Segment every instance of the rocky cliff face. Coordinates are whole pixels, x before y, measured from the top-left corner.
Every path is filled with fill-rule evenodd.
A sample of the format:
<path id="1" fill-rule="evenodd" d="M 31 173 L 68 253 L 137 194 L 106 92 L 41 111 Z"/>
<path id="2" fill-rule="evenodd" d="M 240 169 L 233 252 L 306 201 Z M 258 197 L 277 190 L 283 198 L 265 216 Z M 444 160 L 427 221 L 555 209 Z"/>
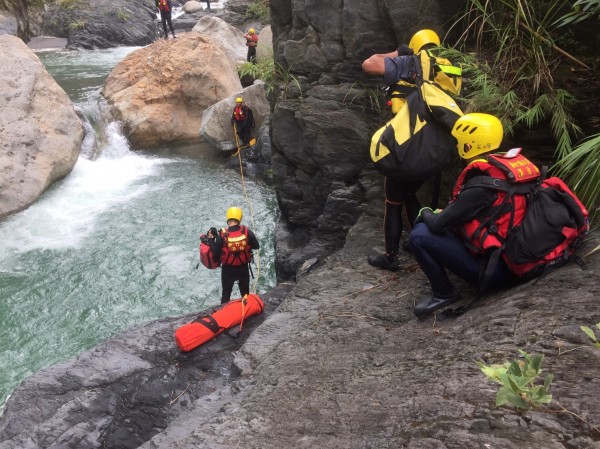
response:
<path id="1" fill-rule="evenodd" d="M 157 11 L 154 0 L 143 0 L 134 2 L 123 0 L 79 0 L 68 7 L 61 6 L 57 3 L 49 5 L 44 17 L 43 33 L 49 35 L 68 38 L 68 47 L 89 49 L 98 48 L 107 48 L 121 45 L 132 46 L 145 46 L 157 38 L 157 31 L 155 23 Z"/>
<path id="2" fill-rule="evenodd" d="M 424 28 L 434 28 L 443 35 L 443 24 L 449 16 L 448 2 L 434 1 L 335 0 L 324 2 L 305 0 L 271 0 L 274 58 L 282 69 L 282 90 L 272 116 L 273 172 L 282 218 L 277 231 L 278 274 L 282 278 L 294 276 L 300 264 L 309 258 L 320 257 L 341 245 L 347 230 L 356 220 L 369 193 L 368 186 L 382 183 L 381 176 L 373 178 L 368 152 L 370 137 L 382 121 L 381 111 L 385 108 L 377 94 L 377 88 L 382 85 L 379 77 L 370 77 L 361 71 L 361 62 L 372 54 L 393 51 L 401 43 L 406 43 L 415 31 Z"/>

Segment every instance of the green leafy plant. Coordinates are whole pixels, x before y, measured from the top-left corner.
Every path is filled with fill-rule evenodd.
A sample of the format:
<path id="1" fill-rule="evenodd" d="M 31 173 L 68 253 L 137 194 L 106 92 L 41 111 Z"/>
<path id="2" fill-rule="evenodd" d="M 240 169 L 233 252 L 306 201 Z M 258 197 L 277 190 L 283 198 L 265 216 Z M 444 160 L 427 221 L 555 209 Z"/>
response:
<path id="1" fill-rule="evenodd" d="M 82 20 L 76 20 L 78 21 L 74 21 L 69 24 L 69 29 L 72 31 L 77 31 L 82 29 L 85 28 L 86 24 L 86 21 Z"/>
<path id="2" fill-rule="evenodd" d="M 64 9 L 72 8 L 79 0 L 57 0 L 57 4 L 60 5 L 58 6 Z"/>
<path id="3" fill-rule="evenodd" d="M 600 349 L 600 343 L 597 338 L 594 332 L 590 327 L 584 326 L 580 326 L 580 327 L 585 334 L 586 332 L 586 334 L 594 344 L 594 346 L 598 349 Z M 596 323 L 596 329 L 597 327 L 600 331 L 600 323 Z"/>
<path id="4" fill-rule="evenodd" d="M 126 11 L 122 9 L 118 9 L 116 12 L 116 15 L 121 21 L 126 22 L 131 18 L 131 14 Z"/>
<path id="5" fill-rule="evenodd" d="M 256 19 L 260 20 L 269 21 L 270 17 L 269 0 L 254 0 L 248 7 L 246 11 L 246 17 L 249 19 Z"/>
<path id="6" fill-rule="evenodd" d="M 541 367 L 543 360 L 543 354 L 532 356 L 521 350 L 518 351 L 523 356 L 524 360 L 517 360 L 500 365 L 493 365 L 489 366 L 480 361 L 476 362 L 484 374 L 493 381 L 501 385 L 501 387 L 496 396 L 496 406 L 511 404 L 521 410 L 529 410 L 533 408 L 538 408 L 552 401 L 552 396 L 549 391 L 553 378 L 553 374 L 548 374 L 541 385 L 536 383 L 541 373 Z"/>
<path id="7" fill-rule="evenodd" d="M 597 216 L 597 207 L 600 201 L 600 133 L 587 138 L 574 147 L 572 151 L 559 159 L 553 168 L 558 176 L 563 177 L 576 193 L 583 203 L 587 205 L 593 221 Z"/>
<path id="8" fill-rule="evenodd" d="M 577 0 L 573 5 L 573 11 L 570 12 L 559 18 L 556 23 L 559 26 L 563 26 L 572 25 L 593 17 L 600 19 L 600 0 Z"/>
<path id="9" fill-rule="evenodd" d="M 255 64 L 247 62 L 238 67 L 238 73 L 240 77 L 246 76 L 250 76 L 256 79 L 260 79 L 265 82 L 267 94 L 270 95 L 277 89 L 281 89 L 281 99 L 285 99 L 292 85 L 296 87 L 301 95 L 301 86 L 297 78 L 292 74 L 291 67 L 286 68 L 279 64 L 274 62 L 273 57 L 262 58 Z"/>
<path id="10" fill-rule="evenodd" d="M 476 74 L 468 99 L 474 103 L 466 106 L 469 111 L 483 106 L 478 94 L 483 94 L 484 101 L 490 106 L 494 98 L 501 99 L 495 108 L 478 110 L 492 113 L 501 108 L 501 116 L 509 132 L 514 125 L 520 124 L 529 128 L 548 120 L 557 143 L 556 154 L 561 158 L 572 150 L 572 137 L 578 135 L 580 130 L 573 120 L 570 113 L 575 101 L 571 94 L 555 87 L 552 75 L 561 57 L 566 53 L 556 46 L 552 36 L 562 34 L 557 31 L 556 20 L 564 9 L 569 6 L 567 1 L 534 0 L 526 2 L 522 0 L 501 0 L 494 2 L 479 0 L 469 0 L 463 14 L 456 20 L 454 27 L 464 30 L 458 44 L 474 42 L 478 50 L 478 59 L 474 57 Z"/>
<path id="11" fill-rule="evenodd" d="M 382 106 L 386 103 L 384 96 L 380 90 L 374 89 L 367 86 L 363 83 L 357 81 L 352 84 L 344 97 L 344 103 L 351 105 L 358 105 L 362 107 L 362 110 L 369 109 L 377 114 L 379 118 L 378 122 L 384 121 L 384 117 L 388 114 L 389 109 Z"/>

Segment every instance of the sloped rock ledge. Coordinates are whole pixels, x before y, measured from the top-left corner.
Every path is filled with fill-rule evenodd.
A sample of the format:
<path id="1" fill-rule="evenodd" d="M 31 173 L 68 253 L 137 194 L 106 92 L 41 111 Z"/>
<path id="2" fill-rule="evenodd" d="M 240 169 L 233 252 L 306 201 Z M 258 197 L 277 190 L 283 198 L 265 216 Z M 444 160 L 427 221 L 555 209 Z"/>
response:
<path id="1" fill-rule="evenodd" d="M 190 320 L 191 316 L 161 320 L 123 334 L 70 362 L 44 370 L 25 381 L 9 401 L 0 431 L 0 448 L 47 447 L 54 443 L 62 447 L 161 448 L 364 448 L 369 447 L 426 449 L 500 447 L 504 449 L 600 449 L 600 436 L 589 424 L 598 427 L 600 414 L 598 370 L 600 351 L 592 347 L 578 325 L 600 322 L 598 270 L 599 256 L 593 255 L 584 271 L 575 264 L 554 271 L 538 282 L 490 295 L 460 318 L 441 321 L 432 317 L 417 321 L 412 312 L 415 302 L 427 289 L 426 280 L 407 254 L 403 256 L 405 269 L 395 274 L 371 268 L 364 258 L 379 243 L 365 238 L 382 217 L 365 212 L 350 231 L 344 248 L 307 271 L 289 293 L 283 284 L 271 294 L 269 314 L 248 322 L 246 329 L 255 328 L 244 344 L 224 336 L 188 354 L 177 353 L 172 337 L 173 328 Z M 545 355 L 544 372 L 555 374 L 552 393 L 561 405 L 588 421 L 588 425 L 570 414 L 535 412 L 521 415 L 509 408 L 494 407 L 496 386 L 487 381 L 474 362 L 499 363 L 518 357 L 517 348 Z M 474 292 L 463 286 L 467 298 Z M 285 296 L 284 300 L 274 313 L 273 308 Z M 110 370 L 121 370 L 120 378 Z"/>

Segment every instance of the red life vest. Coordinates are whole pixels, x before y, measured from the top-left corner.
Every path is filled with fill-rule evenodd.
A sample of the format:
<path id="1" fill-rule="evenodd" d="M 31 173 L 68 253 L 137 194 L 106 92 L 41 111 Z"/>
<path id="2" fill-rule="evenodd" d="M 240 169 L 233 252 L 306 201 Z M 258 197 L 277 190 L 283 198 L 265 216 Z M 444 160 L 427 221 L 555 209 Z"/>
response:
<path id="1" fill-rule="evenodd" d="M 492 249 L 501 247 L 512 229 L 520 224 L 524 217 L 527 205 L 526 195 L 517 192 L 505 201 L 508 192 L 497 189 L 497 197 L 492 206 L 482 215 L 462 225 L 459 230 L 471 251 L 482 255 Z M 457 180 L 452 193 L 452 200 L 455 200 L 471 178 L 483 172 L 482 176 L 487 176 L 508 182 L 512 184 L 525 183 L 535 180 L 540 177 L 540 170 L 531 162 L 519 153 L 516 157 L 508 158 L 501 155 L 490 155 L 487 160 L 479 160 L 472 163 L 464 169 Z M 498 213 L 498 208 L 504 209 Z"/>
<path id="2" fill-rule="evenodd" d="M 245 121 L 247 118 L 247 107 L 244 105 L 240 105 L 242 106 L 237 106 L 234 108 L 233 115 L 235 121 Z"/>
<path id="3" fill-rule="evenodd" d="M 160 10 L 165 12 L 169 12 L 170 9 L 169 8 L 168 1 L 166 0 L 159 0 L 159 4 L 158 2 L 159 8 Z"/>
<path id="4" fill-rule="evenodd" d="M 252 255 L 251 248 L 248 241 L 248 229 L 240 225 L 238 230 L 234 231 L 229 230 L 222 232 L 223 244 L 221 252 L 221 262 L 222 266 L 241 266 L 250 263 Z"/>
<path id="5" fill-rule="evenodd" d="M 256 47 L 257 45 L 258 39 L 258 35 L 256 34 L 251 34 L 253 35 L 248 34 L 247 36 L 246 34 L 246 41 L 247 39 L 246 45 L 250 47 Z"/>

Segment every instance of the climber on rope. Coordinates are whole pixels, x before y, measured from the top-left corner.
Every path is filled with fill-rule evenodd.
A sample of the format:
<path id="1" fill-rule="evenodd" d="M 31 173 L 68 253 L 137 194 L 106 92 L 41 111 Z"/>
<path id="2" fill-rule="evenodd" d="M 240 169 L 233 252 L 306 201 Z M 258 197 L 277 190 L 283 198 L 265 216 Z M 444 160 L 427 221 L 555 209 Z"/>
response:
<path id="1" fill-rule="evenodd" d="M 234 127 L 234 131 L 236 140 L 236 145 L 239 149 L 240 146 L 247 146 L 251 143 L 252 130 L 255 126 L 255 122 L 252 109 L 243 103 L 243 99 L 239 96 L 236 100 L 236 104 L 233 111 L 231 119 L 231 123 Z"/>

